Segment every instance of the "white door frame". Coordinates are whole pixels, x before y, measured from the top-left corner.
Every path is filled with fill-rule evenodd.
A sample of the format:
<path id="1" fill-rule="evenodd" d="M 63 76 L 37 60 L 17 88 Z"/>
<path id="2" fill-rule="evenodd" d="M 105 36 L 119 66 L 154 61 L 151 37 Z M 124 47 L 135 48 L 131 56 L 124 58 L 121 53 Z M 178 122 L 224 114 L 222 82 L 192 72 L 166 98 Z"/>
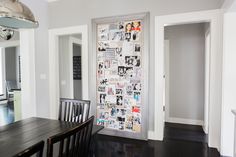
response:
<path id="1" fill-rule="evenodd" d="M 208 135 L 209 129 L 209 95 L 210 79 L 210 41 L 211 39 L 210 28 L 207 28 L 206 32 L 205 33 L 205 82 L 204 89 L 205 87 L 204 92 L 204 118 L 203 129 L 206 135 L 207 133 Z"/>
<path id="2" fill-rule="evenodd" d="M 28 29 L 26 30 L 20 30 L 20 45 L 21 65 L 21 101 L 22 115 L 22 119 L 23 119 L 36 116 L 36 89 L 35 64 L 35 30 L 33 29 Z"/>
<path id="3" fill-rule="evenodd" d="M 20 46 L 21 62 L 21 101 L 22 119 L 23 119 L 36 116 L 36 88 L 35 67 L 35 33 L 34 29 L 23 29 L 19 30 L 20 35 L 20 39 L 15 41 L 10 41 L 2 42 L 0 43 L 0 47 L 5 47 Z"/>
<path id="4" fill-rule="evenodd" d="M 88 86 L 89 88 L 88 77 L 88 67 L 89 63 L 88 56 L 88 31 L 87 25 L 79 25 L 81 26 L 76 26 L 63 28 L 51 29 L 49 31 L 49 84 L 50 90 L 49 88 L 50 109 L 50 118 L 55 119 L 57 119 L 58 113 L 58 108 L 60 95 L 59 82 L 59 67 L 58 40 L 59 36 L 63 35 L 78 34 L 82 34 L 82 79 L 82 98 L 84 99 L 88 99 L 89 97 Z"/>
<path id="5" fill-rule="evenodd" d="M 6 89 L 6 81 L 5 83 L 6 78 L 6 74 L 5 59 L 5 48 L 10 47 L 15 47 L 20 46 L 20 41 L 18 40 L 11 40 L 13 41 L 8 41 L 0 42 L 0 49 L 3 49 L 1 50 L 2 54 L 1 53 L 2 57 L 2 76 L 3 80 L 2 85 L 3 89 Z M 6 90 L 2 91 L 4 92 L 4 96 L 0 96 L 1 99 L 6 99 Z"/>
<path id="6" fill-rule="evenodd" d="M 222 72 L 222 10 L 212 10 L 210 11 L 204 11 L 188 13 L 160 16 L 155 16 L 155 102 L 154 133 L 152 138 L 158 140 L 163 140 L 164 130 L 164 123 L 163 100 L 163 96 L 164 86 L 163 82 L 164 64 L 164 27 L 168 25 L 172 25 L 192 23 L 210 22 L 211 36 L 211 52 L 210 77 L 210 91 L 209 122 L 209 146 L 215 148 L 220 149 L 220 139 L 221 103 L 221 94 Z"/>
<path id="7" fill-rule="evenodd" d="M 168 122 L 169 118 L 169 67 L 170 63 L 169 59 L 170 49 L 170 41 L 168 40 L 164 40 L 164 67 L 163 66 L 164 70 L 164 77 L 165 75 L 164 80 L 165 88 L 163 88 L 164 92 L 163 90 L 163 105 L 165 106 L 164 115 L 164 119 L 165 117 L 164 121 Z"/>

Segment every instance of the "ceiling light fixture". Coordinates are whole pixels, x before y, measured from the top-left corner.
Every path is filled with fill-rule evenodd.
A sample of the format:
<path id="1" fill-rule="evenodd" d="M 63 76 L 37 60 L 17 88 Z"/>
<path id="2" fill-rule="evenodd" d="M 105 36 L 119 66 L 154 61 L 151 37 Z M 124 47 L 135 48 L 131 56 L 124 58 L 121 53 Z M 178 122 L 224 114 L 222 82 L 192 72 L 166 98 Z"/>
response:
<path id="1" fill-rule="evenodd" d="M 1 25 L 0 32 L 0 36 L 4 38 L 5 40 L 9 40 L 12 37 L 14 33 L 12 33 L 14 29 L 19 29 L 23 28 L 24 29 L 37 28 L 38 26 L 39 25 L 30 9 L 24 4 L 20 2 L 18 1 L 20 0 L 0 0 L 0 27 Z M 7 37 L 4 37 L 4 34 L 8 35 Z M 11 36 L 9 39 L 9 35 L 12 35 Z M 4 31 L 6 32 L 1 32 Z"/>

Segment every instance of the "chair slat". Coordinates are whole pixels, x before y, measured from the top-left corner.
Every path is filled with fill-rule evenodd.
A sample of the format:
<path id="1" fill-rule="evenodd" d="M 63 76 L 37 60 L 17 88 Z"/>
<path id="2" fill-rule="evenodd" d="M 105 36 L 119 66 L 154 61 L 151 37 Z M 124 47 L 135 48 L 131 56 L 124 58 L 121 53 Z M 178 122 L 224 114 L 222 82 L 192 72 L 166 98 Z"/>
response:
<path id="1" fill-rule="evenodd" d="M 76 122 L 81 123 L 87 120 L 89 116 L 90 105 L 90 101 L 84 100 L 79 100 L 71 99 L 61 98 L 60 101 L 59 114 L 59 118 L 57 119 L 65 121 Z"/>

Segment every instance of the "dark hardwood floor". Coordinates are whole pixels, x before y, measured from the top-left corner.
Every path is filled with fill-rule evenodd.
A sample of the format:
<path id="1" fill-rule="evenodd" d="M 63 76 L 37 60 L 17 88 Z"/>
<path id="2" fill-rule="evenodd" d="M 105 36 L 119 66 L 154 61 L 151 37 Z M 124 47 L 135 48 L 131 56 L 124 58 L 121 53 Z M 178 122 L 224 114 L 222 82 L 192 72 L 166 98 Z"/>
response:
<path id="1" fill-rule="evenodd" d="M 207 138 L 203 131 L 201 127 L 195 126 L 183 125 L 173 124 L 167 123 L 165 127 L 165 137 L 163 142 L 150 140 L 148 141 L 135 140 L 102 135 L 97 135 L 96 146 L 97 149 L 95 153 L 97 157 L 220 157 L 220 156 L 216 149 L 208 148 L 206 141 Z"/>
<path id="2" fill-rule="evenodd" d="M 96 148 L 94 157 L 220 157 L 220 156 L 216 149 L 208 148 L 206 141 L 207 141 L 207 136 L 203 132 L 202 128 L 197 126 L 185 125 L 166 123 L 165 127 L 164 140 L 163 142 L 150 140 L 146 141 L 137 140 L 122 138 L 103 135 L 97 135 L 95 141 L 95 146 Z M 2 104 L 0 107 L 0 126 L 14 122 L 13 104 Z"/>

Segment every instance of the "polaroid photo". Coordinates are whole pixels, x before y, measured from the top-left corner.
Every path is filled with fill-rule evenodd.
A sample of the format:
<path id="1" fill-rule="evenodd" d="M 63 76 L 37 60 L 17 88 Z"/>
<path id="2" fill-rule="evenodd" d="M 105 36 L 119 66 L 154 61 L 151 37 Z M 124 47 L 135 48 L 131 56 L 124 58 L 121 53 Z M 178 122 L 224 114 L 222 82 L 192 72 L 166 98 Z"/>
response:
<path id="1" fill-rule="evenodd" d="M 140 133 L 141 131 L 141 125 L 139 124 L 133 124 L 133 131 L 137 133 Z"/>
<path id="2" fill-rule="evenodd" d="M 110 30 L 109 37 L 110 40 L 113 41 L 123 41 L 125 37 L 124 32 L 118 29 L 116 30 Z"/>
<path id="3" fill-rule="evenodd" d="M 100 102 L 99 100 L 100 104 L 105 104 L 106 100 L 106 94 L 100 94 L 100 98 L 99 96 L 100 100 Z"/>
<path id="4" fill-rule="evenodd" d="M 124 122 L 125 122 L 125 117 L 123 117 L 117 116 L 117 121 Z"/>
<path id="5" fill-rule="evenodd" d="M 97 28 L 98 33 L 97 31 L 98 34 L 98 40 L 101 41 L 109 40 L 109 25 L 98 25 Z"/>
<path id="6" fill-rule="evenodd" d="M 132 41 L 131 40 L 132 34 L 131 32 L 126 32 L 124 36 L 124 39 L 128 42 Z"/>
<path id="7" fill-rule="evenodd" d="M 117 70 L 116 73 L 114 75 L 110 75 L 113 76 L 109 78 L 109 83 L 112 84 L 116 85 L 116 84 L 119 80 L 119 76 L 117 76 Z M 113 71 L 110 71 L 111 74 L 113 74 Z"/>
<path id="8" fill-rule="evenodd" d="M 100 85 L 108 85 L 108 79 L 101 79 L 100 81 Z"/>
<path id="9" fill-rule="evenodd" d="M 132 31 L 132 22 L 127 22 L 123 25 L 125 25 L 125 33 L 131 33 Z"/>
<path id="10" fill-rule="evenodd" d="M 128 96 L 132 96 L 133 94 L 133 89 L 131 84 L 127 84 L 126 87 L 126 95 Z"/>
<path id="11" fill-rule="evenodd" d="M 125 68 L 126 78 L 132 78 L 133 76 L 133 67 L 127 67 Z"/>
<path id="12" fill-rule="evenodd" d="M 100 52 L 106 51 L 107 48 L 109 48 L 109 43 L 107 42 L 102 41 L 97 43 L 99 44 L 97 45 L 97 47 L 98 45 L 97 50 Z"/>
<path id="13" fill-rule="evenodd" d="M 103 119 L 97 119 L 97 125 L 104 126 L 104 124 L 105 124 Z"/>
<path id="14" fill-rule="evenodd" d="M 105 74 L 104 70 L 98 70 L 97 73 L 98 78 L 104 78 Z"/>
<path id="15" fill-rule="evenodd" d="M 135 114 L 133 114 L 134 116 L 133 115 L 133 120 L 134 124 L 141 124 L 141 114 L 139 113 Z"/>
<path id="16" fill-rule="evenodd" d="M 131 22 L 132 27 L 132 31 L 140 32 L 142 30 L 141 27 L 141 22 L 142 21 L 139 20 Z"/>
<path id="17" fill-rule="evenodd" d="M 132 122 L 134 117 L 132 116 L 134 115 L 128 114 L 126 116 L 126 121 Z"/>
<path id="18" fill-rule="evenodd" d="M 134 41 L 139 41 L 140 40 L 141 32 L 136 31 L 132 31 L 131 36 L 131 40 Z"/>
<path id="19" fill-rule="evenodd" d="M 120 81 L 116 83 L 116 88 L 118 88 L 123 89 L 125 86 L 125 82 L 121 81 Z"/>
<path id="20" fill-rule="evenodd" d="M 138 102 L 142 101 L 141 100 L 141 96 L 140 92 L 134 92 L 134 99 Z"/>
<path id="21" fill-rule="evenodd" d="M 122 66 L 118 66 L 118 75 L 122 77 L 126 75 L 126 67 Z"/>
<path id="22" fill-rule="evenodd" d="M 137 43 L 135 44 L 134 45 L 134 52 L 138 53 L 141 52 L 141 45 Z"/>
<path id="23" fill-rule="evenodd" d="M 138 56 L 125 56 L 125 64 L 128 66 L 132 66 L 139 67 L 141 62 L 140 61 L 140 57 Z"/>
<path id="24" fill-rule="evenodd" d="M 122 52 L 124 56 L 132 56 L 134 53 L 134 43 L 132 42 L 126 42 L 124 41 L 123 43 Z"/>
<path id="25" fill-rule="evenodd" d="M 128 131 L 133 131 L 133 123 L 131 121 L 127 121 L 126 123 L 125 121 L 125 130 Z"/>
<path id="26" fill-rule="evenodd" d="M 105 93 L 106 91 L 106 87 L 104 86 L 98 86 L 98 92 L 100 92 Z"/>
<path id="27" fill-rule="evenodd" d="M 133 90 L 136 91 L 141 91 L 141 83 L 133 83 L 132 86 L 133 86 Z"/>
<path id="28" fill-rule="evenodd" d="M 116 104 L 117 98 L 116 100 L 116 96 L 110 95 L 106 95 L 106 103 L 111 104 Z"/>
<path id="29" fill-rule="evenodd" d="M 122 95 L 123 93 L 123 89 L 116 89 L 116 95 Z"/>
<path id="30" fill-rule="evenodd" d="M 108 60 L 115 60 L 116 58 L 116 49 L 114 48 L 106 48 L 105 53 L 105 59 Z"/>
<path id="31" fill-rule="evenodd" d="M 115 85 L 110 85 L 106 87 L 107 90 L 106 91 L 107 95 L 115 95 L 116 94 L 116 90 Z"/>
<path id="32" fill-rule="evenodd" d="M 133 78 L 135 78 L 135 80 L 141 80 L 142 78 L 142 68 L 138 67 L 136 67 L 132 70 L 134 71 L 133 74 Z"/>
<path id="33" fill-rule="evenodd" d="M 116 96 L 116 105 L 121 106 L 123 105 L 123 96 Z"/>
<path id="34" fill-rule="evenodd" d="M 119 123 L 119 130 L 124 130 L 124 122 L 122 121 L 117 122 Z"/>
<path id="35" fill-rule="evenodd" d="M 140 106 L 132 106 L 132 112 L 135 113 L 140 113 Z"/>
<path id="36" fill-rule="evenodd" d="M 116 106 L 114 105 L 116 104 L 106 102 L 104 105 L 105 110 L 106 109 L 110 109 Z M 109 95 L 108 96 L 109 98 Z"/>
<path id="37" fill-rule="evenodd" d="M 108 121 L 108 128 L 113 129 L 119 129 L 119 124 L 116 120 L 110 119 Z"/>
<path id="38" fill-rule="evenodd" d="M 111 68 L 111 60 L 105 60 L 104 63 L 104 68 L 107 69 Z"/>
<path id="39" fill-rule="evenodd" d="M 110 112 L 110 116 L 114 118 L 117 116 L 117 112 L 116 107 L 112 107 Z"/>
<path id="40" fill-rule="evenodd" d="M 118 57 L 122 57 L 122 47 L 117 47 L 115 51 L 116 53 L 117 58 Z"/>
<path id="41" fill-rule="evenodd" d="M 104 68 L 104 62 L 98 62 L 98 69 L 101 70 Z"/>
<path id="42" fill-rule="evenodd" d="M 105 58 L 105 53 L 104 52 L 106 51 L 99 51 L 97 54 L 97 61 L 103 61 Z"/>

